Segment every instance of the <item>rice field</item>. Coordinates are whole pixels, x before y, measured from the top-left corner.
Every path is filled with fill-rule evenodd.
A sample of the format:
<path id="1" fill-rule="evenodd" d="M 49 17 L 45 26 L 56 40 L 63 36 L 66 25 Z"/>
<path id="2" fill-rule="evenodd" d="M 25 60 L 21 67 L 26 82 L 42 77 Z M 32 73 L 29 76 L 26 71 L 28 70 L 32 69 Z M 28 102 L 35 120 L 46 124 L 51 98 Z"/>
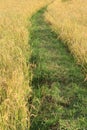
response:
<path id="1" fill-rule="evenodd" d="M 48 20 L 51 25 L 52 23 L 52 27 L 57 33 L 59 38 L 63 40 L 68 47 L 71 52 L 77 60 L 78 62 L 78 64 L 82 65 L 86 73 L 87 73 L 87 41 L 87 1 L 85 0 L 55 0 L 48 6 L 47 11 L 45 14 L 47 20 Z"/>
<path id="2" fill-rule="evenodd" d="M 0 0 L 0 130 L 24 130 L 28 128 L 29 128 L 30 124 L 29 120 L 30 116 L 27 106 L 27 101 L 31 94 L 31 89 L 29 85 L 29 81 L 31 80 L 31 77 L 29 77 L 29 67 L 28 62 L 31 51 L 28 43 L 29 41 L 29 34 L 28 29 L 30 25 L 29 19 L 34 12 L 46 4 L 47 1 L 41 0 L 32 0 L 34 1 L 28 0 Z"/>
<path id="3" fill-rule="evenodd" d="M 84 75 L 81 70 L 82 65 L 83 68 L 84 72 L 87 73 L 87 10 L 87 0 L 77 0 L 35 0 L 0 0 L 0 130 L 36 130 L 37 128 L 41 130 L 49 129 L 66 128 L 70 130 L 76 129 L 84 127 L 85 130 L 86 126 L 86 101 L 87 103 L 85 89 L 87 77 L 84 80 Z M 74 109 L 74 105 L 77 105 L 78 111 L 78 114 L 81 110 L 82 117 L 78 116 L 77 121 L 72 118 L 73 112 L 77 113 L 77 109 Z M 67 52 L 66 47 L 62 44 L 62 40 L 66 46 L 67 45 L 70 51 L 74 56 L 80 66 L 78 66 L 72 57 L 70 53 Z M 61 119 L 63 115 L 71 117 L 70 124 L 68 118 L 67 121 Z M 48 5 L 46 10 L 46 8 L 39 11 L 37 10 Z M 72 110 L 67 108 L 67 103 L 69 107 L 71 105 Z M 62 84 L 65 87 L 62 91 Z M 58 96 L 59 91 L 62 93 Z M 29 61 L 33 58 L 33 62 Z M 34 74 L 33 69 L 36 69 Z M 31 104 L 29 99 L 32 99 Z M 34 44 L 35 48 L 31 46 Z M 37 85 L 40 80 L 39 86 Z M 78 96 L 76 97 L 75 92 Z M 44 11 L 46 13 L 43 15 Z M 45 15 L 45 20 L 43 19 Z M 30 87 L 32 83 L 32 88 Z M 74 96 L 76 100 L 74 101 Z M 54 115 L 54 110 L 56 111 Z M 52 30 L 50 27 L 51 24 Z M 40 87 L 40 89 L 36 88 Z M 71 86 L 71 88 L 68 87 Z"/>

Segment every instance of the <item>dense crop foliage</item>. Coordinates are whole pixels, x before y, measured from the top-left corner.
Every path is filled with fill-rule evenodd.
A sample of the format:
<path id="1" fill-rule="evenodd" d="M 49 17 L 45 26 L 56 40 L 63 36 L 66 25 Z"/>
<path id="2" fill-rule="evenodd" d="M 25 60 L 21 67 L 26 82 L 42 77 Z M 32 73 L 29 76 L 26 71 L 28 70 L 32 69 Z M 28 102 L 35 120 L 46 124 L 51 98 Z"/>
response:
<path id="1" fill-rule="evenodd" d="M 86 95 L 87 77 L 85 78 L 83 72 L 82 74 L 81 68 L 83 67 L 85 71 L 83 71 L 87 73 L 87 14 L 87 0 L 77 0 L 39 0 L 0 0 L 0 130 L 36 130 L 38 129 L 43 130 L 52 129 L 82 130 L 86 130 L 87 126 L 86 109 L 87 111 L 87 97 Z M 51 2 L 48 7 L 38 11 L 35 15 L 34 13 L 43 6 L 45 6 L 49 3 L 47 2 Z M 75 59 L 72 57 L 71 52 L 74 56 L 78 62 L 81 66 L 77 66 Z M 69 50 L 67 49 L 66 45 L 68 46 Z M 32 85 L 32 91 L 30 86 L 30 85 Z M 52 28 L 49 26 L 52 25 Z"/>
<path id="2" fill-rule="evenodd" d="M 40 1 L 36 0 L 4 0 L 0 0 L 0 130 L 24 130 L 29 127 L 29 117 L 30 119 L 28 112 L 29 114 L 27 107 L 27 100 L 30 95 L 30 92 L 31 90 L 29 86 L 29 82 L 30 78 L 28 76 L 29 67 L 27 64 L 31 51 L 30 51 L 28 43 L 29 39 L 28 28 L 29 23 L 28 19 L 32 14 L 33 13 L 42 6 L 46 4 L 46 0 L 44 3 L 44 0 Z"/>
<path id="3" fill-rule="evenodd" d="M 54 27 L 56 31 L 58 34 L 59 38 L 63 40 L 68 46 L 70 50 L 74 55 L 77 58 L 78 62 L 79 63 L 85 67 L 86 73 L 87 71 L 87 66 L 86 68 L 87 62 L 87 1 L 85 0 L 56 0 L 50 5 L 49 6 L 47 10 L 46 17 L 46 18 Z"/>

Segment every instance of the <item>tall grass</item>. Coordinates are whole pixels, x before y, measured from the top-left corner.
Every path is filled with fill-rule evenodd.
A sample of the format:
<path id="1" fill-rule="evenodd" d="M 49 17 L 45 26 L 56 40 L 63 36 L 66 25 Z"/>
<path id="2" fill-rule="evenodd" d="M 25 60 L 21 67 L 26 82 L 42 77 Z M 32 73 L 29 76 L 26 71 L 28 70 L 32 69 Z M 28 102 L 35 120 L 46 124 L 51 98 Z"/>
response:
<path id="1" fill-rule="evenodd" d="M 55 0 L 50 6 L 49 4 L 47 11 L 45 15 L 47 20 L 52 24 L 54 29 L 55 29 L 58 34 L 58 37 L 64 41 L 68 46 L 71 52 L 73 53 L 79 64 L 81 64 L 84 68 L 87 74 L 87 71 L 87 39 L 87 2 L 86 0 L 82 1 L 84 0 Z"/>
<path id="2" fill-rule="evenodd" d="M 28 44 L 29 38 L 28 27 L 29 23 L 28 19 L 36 10 L 45 5 L 47 1 L 41 0 L 43 1 L 33 0 L 34 1 L 28 0 L 4 0 L 6 1 L 0 0 L 0 130 L 24 130 L 30 127 L 30 122 L 29 124 L 30 115 L 27 108 L 27 101 L 30 96 L 31 89 L 29 86 L 29 80 L 31 80 L 31 77 L 28 77 L 29 65 L 27 65 L 29 57 L 31 53 L 31 51 Z"/>

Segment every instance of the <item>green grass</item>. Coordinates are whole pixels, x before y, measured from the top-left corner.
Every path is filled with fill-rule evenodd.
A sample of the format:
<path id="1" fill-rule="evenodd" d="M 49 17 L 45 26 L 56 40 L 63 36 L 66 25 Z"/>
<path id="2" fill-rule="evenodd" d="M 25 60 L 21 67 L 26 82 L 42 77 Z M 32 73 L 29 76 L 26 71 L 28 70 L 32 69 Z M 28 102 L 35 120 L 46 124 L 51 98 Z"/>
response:
<path id="1" fill-rule="evenodd" d="M 31 130 L 87 130 L 87 87 L 86 89 L 87 84 L 84 80 L 84 76 L 81 70 L 81 67 L 77 65 L 75 60 L 67 48 L 63 43 L 63 42 L 58 39 L 56 34 L 51 28 L 49 24 L 44 18 L 44 11 L 47 9 L 41 9 L 34 15 L 33 15 L 31 19 L 32 25 L 30 32 L 30 36 L 31 38 L 30 40 L 32 52 L 31 60 L 30 61 L 33 67 L 32 66 L 32 71 L 33 75 L 32 84 L 33 94 L 31 100 L 31 106 L 30 110 L 32 114 L 31 119 Z"/>

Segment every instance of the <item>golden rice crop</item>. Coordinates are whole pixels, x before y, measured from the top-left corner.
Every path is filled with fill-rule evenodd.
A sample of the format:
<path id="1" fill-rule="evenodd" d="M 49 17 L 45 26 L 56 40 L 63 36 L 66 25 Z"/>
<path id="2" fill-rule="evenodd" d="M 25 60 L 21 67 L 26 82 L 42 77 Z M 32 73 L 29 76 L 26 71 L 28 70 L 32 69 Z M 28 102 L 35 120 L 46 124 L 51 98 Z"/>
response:
<path id="1" fill-rule="evenodd" d="M 82 65 L 87 65 L 87 0 L 55 0 L 50 6 L 49 4 L 47 11 L 45 15 L 47 20 L 52 24 L 54 29 L 55 29 L 58 34 L 59 38 L 63 40 L 68 46 L 70 50 L 74 55 L 79 63 Z M 87 67 L 86 70 L 87 72 Z"/>
<path id="2" fill-rule="evenodd" d="M 31 51 L 29 48 L 28 42 L 29 40 L 28 28 L 29 24 L 29 19 L 28 19 L 36 10 L 45 5 L 47 1 L 41 0 L 42 1 L 36 0 L 4 0 L 0 0 L 0 130 L 24 130 L 28 127 L 30 126 L 29 121 L 29 113 L 27 107 L 27 101 L 28 97 L 30 97 L 31 88 L 29 87 L 29 83 L 30 77 L 28 77 L 29 65 L 27 65 L 27 64 Z"/>

